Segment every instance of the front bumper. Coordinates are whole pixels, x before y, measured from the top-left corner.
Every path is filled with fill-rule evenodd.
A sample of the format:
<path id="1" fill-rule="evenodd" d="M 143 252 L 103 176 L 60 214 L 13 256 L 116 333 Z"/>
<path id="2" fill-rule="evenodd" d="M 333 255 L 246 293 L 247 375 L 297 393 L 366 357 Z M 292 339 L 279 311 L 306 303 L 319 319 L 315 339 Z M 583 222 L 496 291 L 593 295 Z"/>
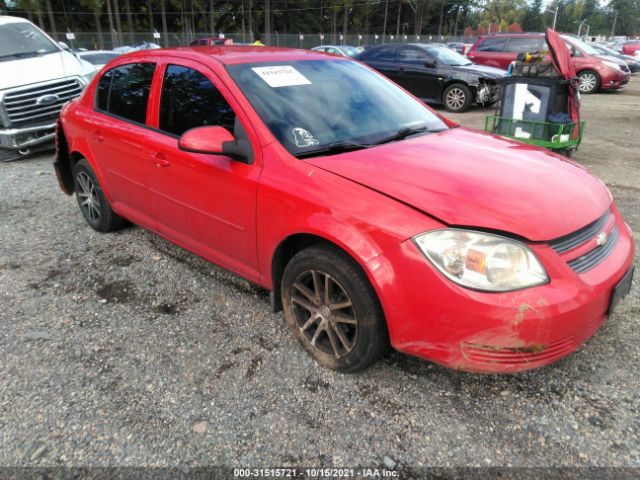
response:
<path id="1" fill-rule="evenodd" d="M 629 82 L 630 78 L 630 74 L 617 69 L 607 68 L 606 72 L 601 73 L 601 90 L 615 89 L 619 89 L 625 86 Z"/>
<path id="2" fill-rule="evenodd" d="M 534 244 L 530 246 L 544 265 L 551 280 L 548 284 L 512 292 L 492 293 L 475 291 L 458 286 L 441 275 L 410 240 L 370 262 L 369 269 L 377 285 L 386 317 L 392 345 L 398 350 L 459 370 L 492 373 L 506 373 L 528 370 L 554 362 L 579 348 L 605 322 L 613 288 L 632 266 L 634 247 L 630 230 L 616 211 L 616 222 L 620 235 L 614 248 L 605 260 L 584 273 L 578 274 L 548 245 Z"/>
<path id="3" fill-rule="evenodd" d="M 55 138 L 55 120 L 48 123 L 35 126 L 0 129 L 0 147 L 17 150 L 25 150 L 47 142 L 52 142 Z"/>

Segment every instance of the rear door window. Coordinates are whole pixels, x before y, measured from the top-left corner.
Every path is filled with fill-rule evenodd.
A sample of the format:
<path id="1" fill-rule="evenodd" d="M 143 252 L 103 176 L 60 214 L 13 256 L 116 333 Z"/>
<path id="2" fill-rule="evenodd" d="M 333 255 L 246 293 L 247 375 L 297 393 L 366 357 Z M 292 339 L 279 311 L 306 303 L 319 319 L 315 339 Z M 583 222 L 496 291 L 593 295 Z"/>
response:
<path id="1" fill-rule="evenodd" d="M 396 47 L 381 47 L 379 48 L 374 48 L 369 51 L 365 51 L 364 59 L 370 61 L 395 61 L 396 57 Z"/>
<path id="2" fill-rule="evenodd" d="M 512 37 L 507 41 L 506 51 L 513 53 L 531 53 L 539 51 L 541 48 L 541 39 L 534 37 Z"/>
<path id="3" fill-rule="evenodd" d="M 112 68 L 102 76 L 97 87 L 95 109 L 135 122 L 145 124 L 148 100 L 152 79 L 155 69 L 155 63 L 134 63 Z"/>
<path id="4" fill-rule="evenodd" d="M 426 61 L 430 60 L 427 53 L 422 50 L 415 48 L 402 48 L 399 53 L 399 59 L 402 63 L 406 63 L 424 65 Z"/>
<path id="5" fill-rule="evenodd" d="M 488 37 L 483 40 L 480 44 L 477 50 L 484 52 L 504 52 L 506 48 L 506 44 L 507 40 L 505 37 Z"/>
<path id="6" fill-rule="evenodd" d="M 221 126 L 233 133 L 235 121 L 235 114 L 230 106 L 212 82 L 202 73 L 192 68 L 178 65 L 167 65 L 164 77 L 160 105 L 159 129 L 168 133 L 179 136 L 189 129 L 202 126 Z"/>

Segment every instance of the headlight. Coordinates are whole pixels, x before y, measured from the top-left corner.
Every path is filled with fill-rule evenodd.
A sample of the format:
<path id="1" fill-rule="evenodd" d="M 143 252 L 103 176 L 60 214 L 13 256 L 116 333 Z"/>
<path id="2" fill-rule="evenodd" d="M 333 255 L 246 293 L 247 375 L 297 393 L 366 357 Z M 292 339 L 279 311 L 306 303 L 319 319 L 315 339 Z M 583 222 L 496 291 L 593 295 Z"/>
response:
<path id="1" fill-rule="evenodd" d="M 425 233 L 414 237 L 414 242 L 425 255 L 444 275 L 457 284 L 473 289 L 489 291 L 504 291 L 515 290 L 547 283 L 548 278 L 544 269 L 532 251 L 520 242 L 496 235 L 458 229 L 444 229 Z"/>
<path id="2" fill-rule="evenodd" d="M 614 62 L 603 60 L 603 63 L 611 68 L 621 70 L 621 69 L 620 65 Z"/>

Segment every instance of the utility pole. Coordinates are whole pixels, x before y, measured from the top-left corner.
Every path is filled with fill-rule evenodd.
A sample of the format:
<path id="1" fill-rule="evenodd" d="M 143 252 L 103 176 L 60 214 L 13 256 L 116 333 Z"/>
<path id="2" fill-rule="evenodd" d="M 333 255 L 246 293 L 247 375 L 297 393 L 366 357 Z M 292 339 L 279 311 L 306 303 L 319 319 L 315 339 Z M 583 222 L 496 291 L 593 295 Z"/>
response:
<path id="1" fill-rule="evenodd" d="M 615 32 L 615 28 L 618 14 L 617 10 L 615 13 L 614 20 L 611 33 L 611 38 L 613 38 Z"/>
<path id="2" fill-rule="evenodd" d="M 555 32 L 557 17 L 559 7 L 556 7 L 555 11 L 548 8 L 545 8 L 545 11 L 547 11 L 555 14 L 554 15 L 552 30 L 554 30 Z"/>
<path id="3" fill-rule="evenodd" d="M 386 0 L 385 5 L 385 10 L 384 17 L 383 28 L 382 43 L 386 42 L 385 41 L 386 32 L 388 13 L 388 0 Z"/>

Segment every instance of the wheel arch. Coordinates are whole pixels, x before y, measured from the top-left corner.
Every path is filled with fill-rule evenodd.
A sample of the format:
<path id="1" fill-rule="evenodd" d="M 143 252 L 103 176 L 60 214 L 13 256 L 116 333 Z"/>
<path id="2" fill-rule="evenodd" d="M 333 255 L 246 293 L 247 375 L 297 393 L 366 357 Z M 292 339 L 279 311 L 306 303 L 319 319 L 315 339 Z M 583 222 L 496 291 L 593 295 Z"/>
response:
<path id="1" fill-rule="evenodd" d="M 84 138 L 76 138 L 71 141 L 69 147 L 69 158 L 65 167 L 67 168 L 72 182 L 73 182 L 73 170 L 76 164 L 79 160 L 84 159 L 88 162 L 91 168 L 95 172 L 103 192 L 108 201 L 111 202 L 112 198 L 110 194 L 109 189 L 101 168 L 90 153 L 91 151 L 87 142 Z M 73 183 L 71 183 L 72 193 L 73 191 Z"/>
<path id="2" fill-rule="evenodd" d="M 339 240 L 331 239 L 316 233 L 302 232 L 291 234 L 282 240 L 275 249 L 271 259 L 271 277 L 272 285 L 271 300 L 274 313 L 282 310 L 281 293 L 280 285 L 283 273 L 286 266 L 293 256 L 300 251 L 311 246 L 325 245 L 335 249 L 347 256 L 362 270 L 372 287 L 382 306 L 378 289 L 363 261 L 352 251 L 346 245 L 342 245 Z"/>

